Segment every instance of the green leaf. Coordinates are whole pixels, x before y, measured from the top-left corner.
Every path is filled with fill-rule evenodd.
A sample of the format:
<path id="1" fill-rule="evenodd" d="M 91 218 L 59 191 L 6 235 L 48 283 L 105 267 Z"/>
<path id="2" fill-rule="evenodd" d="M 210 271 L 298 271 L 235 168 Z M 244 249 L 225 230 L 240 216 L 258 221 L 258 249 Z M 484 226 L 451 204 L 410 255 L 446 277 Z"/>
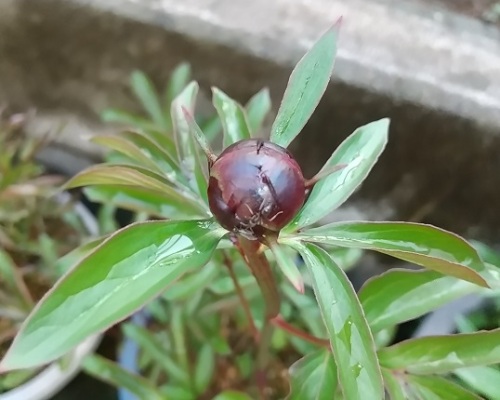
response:
<path id="1" fill-rule="evenodd" d="M 373 168 L 386 145 L 388 139 L 389 119 L 381 119 L 359 128 L 346 139 L 335 151 L 319 172 L 327 171 L 333 167 L 343 165 L 345 167 L 319 180 L 314 186 L 305 204 L 293 220 L 285 227 L 285 231 L 295 231 L 306 226 L 313 224 L 330 213 L 344 203 L 365 179 Z"/>
<path id="2" fill-rule="evenodd" d="M 274 243 L 270 246 L 273 253 L 277 263 L 281 271 L 290 282 L 295 289 L 300 293 L 305 293 L 304 280 L 300 271 L 294 259 L 295 253 L 290 254 L 288 246 L 279 245 L 278 243 Z"/>
<path id="3" fill-rule="evenodd" d="M 497 368 L 491 367 L 485 367 L 480 366 L 476 367 L 461 368 L 454 371 L 455 376 L 456 375 L 472 389 L 483 395 L 488 399 L 493 400 L 500 400 L 500 372 Z"/>
<path id="4" fill-rule="evenodd" d="M 55 271 L 57 276 L 61 276 L 69 270 L 72 266 L 76 265 L 92 251 L 103 242 L 107 238 L 105 236 L 94 239 L 83 244 L 68 253 L 57 260 L 54 266 Z"/>
<path id="5" fill-rule="evenodd" d="M 165 173 L 177 172 L 178 168 L 178 161 L 176 157 L 176 153 L 175 144 L 173 140 L 165 135 L 163 135 L 161 142 L 157 142 L 153 134 L 149 136 L 146 134 L 139 132 L 129 130 L 121 133 L 121 135 L 134 144 L 150 157 Z M 180 174 L 176 173 L 176 179 L 180 179 Z"/>
<path id="6" fill-rule="evenodd" d="M 211 158 L 213 154 L 208 141 L 203 132 L 189 112 L 185 109 L 183 109 L 186 120 L 192 137 L 196 138 L 197 143 L 207 156 L 208 160 L 212 162 Z"/>
<path id="7" fill-rule="evenodd" d="M 141 399 L 156 400 L 165 400 L 164 396 L 154 387 L 152 383 L 143 378 L 124 369 L 117 364 L 98 355 L 91 355 L 86 357 L 83 363 L 83 368 L 85 372 L 94 377 L 117 387 L 123 387 Z"/>
<path id="8" fill-rule="evenodd" d="M 162 342 L 146 329 L 136 325 L 128 323 L 122 324 L 122 329 L 125 335 L 139 345 L 142 352 L 143 352 L 158 364 L 166 373 L 169 379 L 175 381 L 185 384 L 189 384 L 190 379 L 187 373 L 181 368 L 176 363 L 167 352 Z"/>
<path id="9" fill-rule="evenodd" d="M 191 74 L 191 67 L 188 63 L 184 62 L 176 67 L 171 74 L 165 93 L 165 99 L 164 103 L 170 107 L 171 102 L 178 96 L 187 85 L 190 80 Z M 170 109 L 166 110 L 166 114 L 170 114 Z"/>
<path id="10" fill-rule="evenodd" d="M 169 130 L 169 123 L 163 114 L 161 106 L 155 88 L 147 76 L 142 71 L 134 71 L 131 75 L 130 82 L 132 90 L 139 100 L 144 108 L 155 123 L 158 126 L 165 130 Z"/>
<path id="11" fill-rule="evenodd" d="M 226 232 L 210 221 L 156 221 L 131 225 L 110 236 L 66 275 L 46 294 L 26 321 L 0 365 L 1 370 L 28 368 L 49 362 L 65 354 L 88 336 L 104 330 L 129 315 L 162 292 L 168 285 L 184 273 L 191 271 L 207 263 L 218 242 Z"/>
<path id="12" fill-rule="evenodd" d="M 96 185 L 108 185 L 115 186 L 119 185 L 136 187 L 157 193 L 164 198 L 169 199 L 167 204 L 185 212 L 196 215 L 207 215 L 208 211 L 203 207 L 201 203 L 197 202 L 193 195 L 186 190 L 174 186 L 163 176 L 144 168 L 128 165 L 111 165 L 101 164 L 89 168 L 76 175 L 66 184 L 66 188 L 72 188 L 81 186 Z"/>
<path id="13" fill-rule="evenodd" d="M 419 376 L 409 375 L 407 379 L 414 391 L 422 397 L 417 397 L 427 400 L 481 400 L 481 398 L 462 387 L 447 379 L 436 376 Z"/>
<path id="14" fill-rule="evenodd" d="M 102 112 L 101 118 L 106 122 L 117 123 L 123 124 L 128 126 L 146 130 L 154 129 L 156 128 L 155 124 L 148 120 L 139 116 L 120 110 L 114 109 L 108 109 Z"/>
<path id="15" fill-rule="evenodd" d="M 288 400 L 321 399 L 330 398 L 337 388 L 337 372 L 334 360 L 331 353 L 327 349 L 322 349 L 307 355 L 292 365 L 289 370 L 290 376 L 290 384 L 291 388 L 290 393 L 287 398 Z"/>
<path id="16" fill-rule="evenodd" d="M 136 145 L 122 137 L 116 136 L 97 136 L 92 138 L 92 142 L 107 147 L 120 153 L 126 156 L 132 160 L 138 163 L 139 165 L 157 172 L 162 173 L 162 169 Z"/>
<path id="17" fill-rule="evenodd" d="M 95 202 L 106 203 L 135 212 L 145 212 L 150 216 L 161 217 L 169 219 L 197 219 L 206 215 L 192 208 L 186 208 L 184 204 L 173 202 L 169 196 L 157 191 L 139 187 L 122 185 L 107 185 L 105 186 L 96 186 L 84 188 L 84 192 L 89 199 Z"/>
<path id="18" fill-rule="evenodd" d="M 305 231 L 297 235 L 303 240 L 347 247 L 351 247 L 377 251 L 439 272 L 443 274 L 466 280 L 481 286 L 489 287 L 484 278 L 475 271 L 485 271 L 485 266 L 474 248 L 459 236 L 438 228 L 424 224 L 397 222 L 348 222 L 331 224 Z"/>
<path id="19" fill-rule="evenodd" d="M 163 296 L 166 299 L 172 301 L 187 300 L 193 296 L 198 292 L 203 290 L 206 286 L 210 285 L 214 279 L 218 276 L 219 270 L 214 263 L 210 262 L 199 270 L 192 274 L 183 277 L 183 279 L 171 287 Z"/>
<path id="20" fill-rule="evenodd" d="M 252 137 L 256 137 L 260 132 L 265 119 L 267 115 L 270 111 L 272 105 L 269 90 L 268 88 L 264 88 L 257 93 L 250 99 L 246 105 L 246 109 L 249 129 Z"/>
<path id="21" fill-rule="evenodd" d="M 374 341 L 353 288 L 345 274 L 333 261 L 325 251 L 311 244 L 295 245 L 303 257 L 310 272 L 314 290 L 329 336 L 338 371 L 339 380 L 345 397 L 353 400 L 358 399 L 363 400 L 382 399 L 383 389 L 381 374 L 375 350 Z"/>
<path id="22" fill-rule="evenodd" d="M 246 394 L 244 393 L 230 390 L 222 392 L 215 397 L 211 400 L 252 400 L 252 398 Z"/>
<path id="23" fill-rule="evenodd" d="M 207 204 L 208 173 L 203 166 L 207 164 L 206 161 L 201 159 L 197 144 L 192 134 L 190 127 L 186 118 L 186 112 L 194 116 L 195 103 L 199 88 L 197 82 L 191 82 L 179 95 L 172 104 L 171 111 L 174 128 L 176 144 L 181 165 L 185 173 L 189 178 L 190 184 L 204 200 Z"/>
<path id="24" fill-rule="evenodd" d="M 278 113 L 271 130 L 270 140 L 283 147 L 287 147 L 303 128 L 316 108 L 327 87 L 331 77 L 336 53 L 336 45 L 339 22 L 334 27 L 330 28 L 313 46 L 296 65 L 289 79 Z"/>
<path id="25" fill-rule="evenodd" d="M 209 344 L 204 344 L 201 348 L 196 362 L 196 366 L 194 374 L 194 384 L 197 391 L 200 394 L 204 393 L 208 387 L 213 377 L 214 370 L 215 364 L 215 356 L 214 352 L 212 348 Z"/>
<path id="26" fill-rule="evenodd" d="M 450 277 L 446 277 L 439 273 L 432 271 L 414 271 L 393 269 L 368 281 L 359 292 L 359 298 L 365 312 L 365 316 L 372 330 L 377 331 L 414 319 L 436 309 L 449 302 L 480 289 L 476 285 Z"/>
<path id="27" fill-rule="evenodd" d="M 471 245 L 476 249 L 478 253 L 484 261 L 500 269 L 500 254 L 496 251 L 490 247 L 483 243 L 476 241 L 470 241 Z"/>
<path id="28" fill-rule="evenodd" d="M 389 371 L 382 367 L 382 373 L 386 390 L 390 397 L 390 400 L 407 400 L 408 398 L 405 388 L 405 383 L 400 381 Z"/>
<path id="29" fill-rule="evenodd" d="M 500 329 L 490 331 L 483 331 L 472 334 L 459 334 L 448 336 L 424 337 L 405 341 L 379 351 L 380 364 L 389 369 L 406 369 L 409 373 L 422 374 L 440 374 L 450 372 L 458 368 L 500 363 Z"/>
<path id="30" fill-rule="evenodd" d="M 216 88 L 212 88 L 213 96 L 213 104 L 216 109 L 222 123 L 224 135 L 223 140 L 223 144 L 224 148 L 236 142 L 244 139 L 248 139 L 251 137 L 245 112 L 242 106 L 223 92 Z"/>

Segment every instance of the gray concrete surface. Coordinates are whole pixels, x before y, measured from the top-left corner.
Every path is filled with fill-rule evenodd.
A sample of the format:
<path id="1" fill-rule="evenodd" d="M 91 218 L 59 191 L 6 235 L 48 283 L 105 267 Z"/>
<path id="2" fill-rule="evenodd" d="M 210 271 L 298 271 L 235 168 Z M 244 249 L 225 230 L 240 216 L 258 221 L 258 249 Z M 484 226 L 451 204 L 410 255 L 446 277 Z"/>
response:
<path id="1" fill-rule="evenodd" d="M 0 100 L 21 108 L 33 106 L 39 110 L 40 121 L 58 123 L 68 117 L 73 122 L 66 127 L 60 154 L 96 154 L 83 135 L 104 130 L 96 114 L 108 105 L 135 107 L 125 86 L 131 69 L 142 68 L 158 83 L 164 83 L 173 66 L 185 59 L 193 64 L 195 76 L 206 90 L 214 84 L 243 102 L 263 86 L 269 86 L 277 106 L 292 67 L 319 34 L 340 16 L 344 18 L 334 79 L 314 117 L 293 147 L 307 174 L 312 175 L 340 141 L 357 126 L 384 116 L 392 117 L 390 144 L 382 159 L 362 189 L 348 205 L 347 211 L 362 217 L 423 220 L 479 238 L 497 238 L 500 231 L 500 151 L 500 32 L 469 20 L 393 1 L 267 0 L 0 0 Z M 40 131 L 45 125 L 36 123 L 33 130 Z M 48 161 L 60 159 L 52 154 Z M 74 163 L 72 170 L 81 168 Z"/>

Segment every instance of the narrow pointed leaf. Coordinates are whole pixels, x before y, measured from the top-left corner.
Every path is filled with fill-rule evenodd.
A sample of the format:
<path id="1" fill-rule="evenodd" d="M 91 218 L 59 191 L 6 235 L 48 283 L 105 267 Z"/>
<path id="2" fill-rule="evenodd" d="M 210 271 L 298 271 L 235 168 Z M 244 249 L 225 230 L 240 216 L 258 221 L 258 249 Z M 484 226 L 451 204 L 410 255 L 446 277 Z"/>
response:
<path id="1" fill-rule="evenodd" d="M 137 163 L 141 166 L 145 167 L 157 172 L 161 173 L 162 169 L 136 145 L 122 137 L 116 136 L 99 136 L 92 138 L 92 142 L 104 146 L 121 153 Z"/>
<path id="2" fill-rule="evenodd" d="M 225 232 L 209 221 L 186 221 L 174 222 L 156 221 L 131 225 L 113 234 L 55 284 L 39 303 L 21 329 L 0 365 L 0 370 L 28 368 L 49 362 L 63 355 L 89 336 L 106 329 L 129 315 L 162 292 L 173 281 L 183 274 L 201 266 L 208 262 L 221 237 Z"/>
<path id="3" fill-rule="evenodd" d="M 332 394 L 337 390 L 337 372 L 334 359 L 331 353 L 328 350 L 322 349 L 315 352 L 310 353 L 292 365 L 289 370 L 291 390 L 286 400 L 321 399 L 332 398 Z"/>
<path id="4" fill-rule="evenodd" d="M 197 82 L 191 82 L 179 95 L 172 104 L 171 110 L 174 127 L 177 148 L 181 166 L 185 173 L 189 178 L 190 186 L 195 189 L 202 199 L 207 203 L 208 173 L 206 169 L 207 163 L 204 156 L 200 156 L 199 147 L 193 136 L 185 116 L 186 110 L 189 114 L 194 115 L 194 111 L 196 99 L 199 88 Z"/>
<path id="5" fill-rule="evenodd" d="M 377 358 L 374 341 L 353 287 L 344 273 L 333 261 L 325 251 L 311 244 L 302 245 L 296 244 L 310 272 L 314 290 L 331 343 L 333 353 L 338 370 L 339 381 L 345 397 L 354 400 L 379 400 L 383 398 L 383 386 L 380 369 Z"/>
<path id="6" fill-rule="evenodd" d="M 382 367 L 382 373 L 384 381 L 385 388 L 389 396 L 389 400 L 407 400 L 408 398 L 405 389 L 405 383 L 400 381 L 389 371 Z"/>
<path id="7" fill-rule="evenodd" d="M 214 263 L 209 263 L 198 271 L 185 277 L 170 288 L 163 296 L 166 299 L 171 301 L 186 300 L 190 299 L 197 293 L 204 290 L 204 288 L 211 284 L 214 279 L 218 276 L 220 271 L 216 267 Z"/>
<path id="8" fill-rule="evenodd" d="M 76 248 L 57 260 L 54 266 L 57 276 L 61 276 L 69 270 L 72 266 L 76 265 L 92 251 L 106 239 L 106 235 L 92 240 L 85 243 Z"/>
<path id="9" fill-rule="evenodd" d="M 389 119 L 384 119 L 367 124 L 359 128 L 346 139 L 334 152 L 321 171 L 329 169 L 335 166 L 345 165 L 345 167 L 321 179 L 314 186 L 304 206 L 284 230 L 290 231 L 295 230 L 315 223 L 343 204 L 359 186 L 369 174 L 385 147 L 388 139 Z"/>
<path id="10" fill-rule="evenodd" d="M 299 234 L 304 240 L 347 247 L 351 247 L 377 251 L 439 272 L 443 274 L 451 276 L 471 282 L 481 286 L 488 287 L 486 281 L 478 272 L 484 271 L 485 267 L 477 252 L 472 246 L 459 236 L 438 228 L 424 224 L 397 222 L 349 222 L 331 224 L 305 231 Z"/>
<path id="11" fill-rule="evenodd" d="M 261 130 L 264 122 L 267 115 L 270 111 L 272 106 L 270 94 L 268 88 L 264 88 L 257 93 L 250 99 L 246 105 L 247 116 L 249 129 L 252 137 L 257 137 Z"/>
<path id="12" fill-rule="evenodd" d="M 246 394 L 242 392 L 232 391 L 233 390 L 229 390 L 221 393 L 214 397 L 212 400 L 252 400 L 252 398 Z"/>
<path id="13" fill-rule="evenodd" d="M 478 286 L 465 281 L 443 275 L 433 271 L 415 271 L 394 269 L 368 281 L 359 292 L 359 298 L 365 312 L 365 316 L 372 330 L 377 331 L 414 319 L 430 312 L 449 302 L 480 289 Z"/>
<path id="14" fill-rule="evenodd" d="M 172 204 L 182 210 L 190 209 L 194 212 L 204 212 L 205 208 L 202 204 L 197 202 L 192 194 L 178 187 L 174 187 L 170 181 L 165 177 L 147 169 L 135 166 L 127 165 L 111 165 L 101 164 L 89 168 L 75 176 L 66 184 L 66 188 L 71 188 L 83 186 L 100 185 L 115 185 L 133 186 L 151 191 L 159 192 L 171 200 L 166 204 Z"/>
<path id="15" fill-rule="evenodd" d="M 117 123 L 126 125 L 130 127 L 134 127 L 147 130 L 150 129 L 155 129 L 156 125 L 149 120 L 139 116 L 125 112 L 121 110 L 113 109 L 108 109 L 102 112 L 101 118 L 106 122 Z"/>
<path id="16" fill-rule="evenodd" d="M 271 249 L 275 257 L 277 263 L 280 269 L 285 276 L 290 282 L 295 289 L 300 293 L 304 293 L 305 290 L 304 285 L 304 280 L 300 271 L 298 268 L 294 259 L 289 253 L 287 248 L 276 243 L 271 245 Z"/>
<path id="17" fill-rule="evenodd" d="M 189 384 L 190 378 L 185 370 L 179 367 L 177 363 L 166 350 L 163 343 L 155 337 L 153 333 L 147 329 L 134 324 L 127 323 L 122 325 L 123 332 L 126 337 L 132 340 L 139 346 L 142 352 L 157 363 L 167 375 L 170 382 L 175 381 L 184 384 Z"/>
<path id="18" fill-rule="evenodd" d="M 272 126 L 270 140 L 283 147 L 287 147 L 301 131 L 313 113 L 325 91 L 332 75 L 337 46 L 336 45 L 339 23 L 338 23 L 324 34 L 302 58 L 295 67 L 290 77 L 276 118 Z"/>
<path id="19" fill-rule="evenodd" d="M 209 162 L 210 161 L 215 161 L 216 157 L 212 150 L 208 141 L 203 132 L 196 122 L 192 115 L 183 107 L 183 112 L 187 122 L 191 135 L 196 139 L 197 143 L 204 152 Z"/>
<path id="20" fill-rule="evenodd" d="M 422 399 L 429 400 L 481 400 L 481 398 L 475 394 L 447 379 L 437 376 L 422 376 L 408 375 L 408 382 L 414 392 L 420 395 Z"/>
<path id="21" fill-rule="evenodd" d="M 194 384 L 197 391 L 200 394 L 204 393 L 210 384 L 213 377 L 215 364 L 215 355 L 213 350 L 210 344 L 204 344 L 201 348 L 196 361 L 196 366 L 194 374 Z"/>
<path id="22" fill-rule="evenodd" d="M 164 115 L 155 89 L 152 83 L 144 73 L 140 71 L 134 71 L 131 76 L 130 80 L 131 88 L 144 108 L 156 124 L 163 129 L 168 130 L 169 124 Z"/>
<path id="23" fill-rule="evenodd" d="M 136 145 L 160 166 L 164 172 L 176 171 L 178 168 L 178 161 L 175 154 L 175 144 L 173 140 L 165 135 L 162 140 L 161 145 L 156 140 L 154 135 L 148 135 L 144 133 L 128 130 L 129 131 L 122 132 L 121 135 Z M 175 176 L 179 179 L 178 175 Z"/>
<path id="24" fill-rule="evenodd" d="M 223 140 L 223 146 L 226 147 L 236 142 L 244 139 L 248 139 L 251 137 L 245 112 L 242 106 L 223 92 L 216 88 L 212 88 L 213 94 L 213 104 L 216 109 L 222 123 L 224 135 Z"/>
<path id="25" fill-rule="evenodd" d="M 83 368 L 86 373 L 98 379 L 117 387 L 125 388 L 140 399 L 157 400 L 165 400 L 165 399 L 161 392 L 155 388 L 153 384 L 142 377 L 132 373 L 124 369 L 118 364 L 98 355 L 90 355 L 83 361 Z"/>
<path id="26" fill-rule="evenodd" d="M 135 212 L 143 212 L 152 217 L 161 217 L 169 219 L 196 219 L 207 216 L 206 212 L 202 211 L 186 202 L 181 202 L 173 201 L 171 197 L 164 193 L 159 191 L 135 186 L 123 185 L 107 185 L 103 186 L 94 186 L 84 188 L 84 192 L 89 199 L 96 202 L 111 204 L 117 207 L 129 210 Z"/>
<path id="27" fill-rule="evenodd" d="M 380 364 L 389 369 L 406 369 L 409 373 L 422 374 L 440 374 L 450 372 L 460 367 L 486 365 L 500 363 L 500 329 L 489 331 L 483 331 L 471 334 L 459 334 L 447 336 L 424 337 L 405 341 L 379 351 Z"/>
<path id="28" fill-rule="evenodd" d="M 191 66 L 187 63 L 183 62 L 176 67 L 173 71 L 170 76 L 169 82 L 166 89 L 164 99 L 164 104 L 170 105 L 173 100 L 178 96 L 187 85 L 190 80 L 191 76 Z M 170 110 L 166 110 L 166 113 L 170 113 Z"/>
<path id="29" fill-rule="evenodd" d="M 475 367 L 461 368 L 454 371 L 454 374 L 457 376 L 472 389 L 483 395 L 488 399 L 493 400 L 500 400 L 500 370 L 496 367 L 487 367 L 479 366 Z"/>

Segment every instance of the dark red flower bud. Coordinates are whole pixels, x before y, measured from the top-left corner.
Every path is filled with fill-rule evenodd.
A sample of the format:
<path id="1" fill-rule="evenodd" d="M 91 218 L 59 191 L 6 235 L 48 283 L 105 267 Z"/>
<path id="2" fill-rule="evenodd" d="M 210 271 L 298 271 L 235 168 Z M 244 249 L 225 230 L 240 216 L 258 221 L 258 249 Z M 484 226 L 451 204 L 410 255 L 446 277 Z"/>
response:
<path id="1" fill-rule="evenodd" d="M 208 191 L 209 206 L 217 221 L 225 228 L 231 231 L 239 233 L 251 238 L 258 238 L 270 231 L 277 232 L 289 222 L 296 214 L 304 203 L 305 197 L 305 184 L 302 172 L 298 164 L 287 150 L 271 142 L 257 139 L 250 139 L 238 142 L 226 148 L 211 167 Z"/>

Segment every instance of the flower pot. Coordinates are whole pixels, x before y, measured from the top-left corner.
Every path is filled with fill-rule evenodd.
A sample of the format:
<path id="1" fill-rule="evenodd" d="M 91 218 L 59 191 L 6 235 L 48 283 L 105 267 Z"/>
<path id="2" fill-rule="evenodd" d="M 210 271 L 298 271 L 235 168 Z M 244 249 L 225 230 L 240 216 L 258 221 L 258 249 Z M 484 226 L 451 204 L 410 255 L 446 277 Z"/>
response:
<path id="1" fill-rule="evenodd" d="M 101 339 L 101 334 L 90 337 L 75 348 L 72 352 L 68 354 L 64 363 L 54 362 L 50 364 L 33 377 L 17 387 L 7 392 L 0 394 L 0 400 L 46 400 L 50 399 L 72 380 L 79 371 L 84 358 L 96 349 Z M 97 235 L 99 231 L 97 221 L 91 212 L 82 203 L 75 203 L 75 211 L 80 217 L 89 234 L 93 235 Z M 67 193 L 61 193 L 58 197 L 58 201 L 64 203 L 70 201 L 70 195 Z"/>

